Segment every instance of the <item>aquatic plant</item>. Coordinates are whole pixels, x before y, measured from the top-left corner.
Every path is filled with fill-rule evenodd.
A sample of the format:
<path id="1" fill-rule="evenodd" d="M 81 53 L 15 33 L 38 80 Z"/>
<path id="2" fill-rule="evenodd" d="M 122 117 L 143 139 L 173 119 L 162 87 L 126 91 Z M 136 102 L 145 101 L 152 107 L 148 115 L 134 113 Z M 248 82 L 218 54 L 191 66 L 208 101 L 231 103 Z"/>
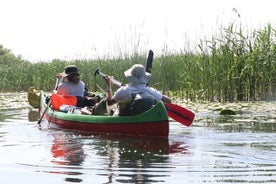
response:
<path id="1" fill-rule="evenodd" d="M 227 27 L 223 27 L 218 34 L 214 34 L 210 40 L 206 39 L 201 39 L 197 46 L 198 50 L 187 51 L 190 49 L 185 49 L 177 53 L 164 52 L 161 56 L 155 56 L 152 72 L 152 79 L 150 85 L 175 98 L 189 100 L 220 101 L 218 102 L 233 101 L 266 100 L 276 100 L 276 30 L 269 24 L 261 30 L 246 31 L 241 25 L 237 25 L 233 23 Z M 0 46 L 0 74 L 1 75 L 0 88 L 0 92 L 15 91 L 27 91 L 30 86 L 34 86 L 39 89 L 50 91 L 54 88 L 57 73 L 62 72 L 65 66 L 69 64 L 75 64 L 79 69 L 82 79 L 90 90 L 94 91 L 99 90 L 99 87 L 105 88 L 105 84 L 103 80 L 94 76 L 95 69 L 99 68 L 106 73 L 112 75 L 119 81 L 126 82 L 123 72 L 136 62 L 145 65 L 147 55 L 147 51 L 141 52 L 139 47 L 134 47 L 138 50 L 131 52 L 132 56 L 122 52 L 122 56 L 100 58 L 92 60 L 84 59 L 65 61 L 57 59 L 50 62 L 45 62 L 31 63 L 13 55 L 9 50 Z"/>

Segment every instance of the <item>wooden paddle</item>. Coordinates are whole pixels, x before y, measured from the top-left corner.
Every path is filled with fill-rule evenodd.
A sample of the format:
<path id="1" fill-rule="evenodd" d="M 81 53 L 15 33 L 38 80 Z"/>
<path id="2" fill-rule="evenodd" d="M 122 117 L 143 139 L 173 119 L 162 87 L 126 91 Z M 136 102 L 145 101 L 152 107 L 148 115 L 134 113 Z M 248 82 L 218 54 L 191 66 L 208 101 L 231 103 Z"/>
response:
<path id="1" fill-rule="evenodd" d="M 181 123 L 182 124 L 186 126 L 190 126 L 194 120 L 195 114 L 189 110 L 182 107 L 178 105 L 170 103 L 164 103 L 168 114 L 169 116 L 170 117 L 176 121 Z M 147 61 L 146 66 L 146 72 L 151 73 L 153 58 L 153 52 L 151 49 L 149 52 Z"/>

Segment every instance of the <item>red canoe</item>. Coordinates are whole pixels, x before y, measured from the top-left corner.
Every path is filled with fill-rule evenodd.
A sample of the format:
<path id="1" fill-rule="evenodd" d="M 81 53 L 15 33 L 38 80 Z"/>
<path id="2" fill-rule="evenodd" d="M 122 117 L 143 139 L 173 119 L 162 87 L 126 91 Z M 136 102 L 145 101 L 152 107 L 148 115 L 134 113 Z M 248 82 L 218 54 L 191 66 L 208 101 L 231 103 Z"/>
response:
<path id="1" fill-rule="evenodd" d="M 144 113 L 132 116 L 122 116 L 100 115 L 90 115 L 69 113 L 58 111 L 52 109 L 47 107 L 45 100 L 47 96 L 45 92 L 41 91 L 40 94 L 40 112 L 42 115 L 46 108 L 45 114 L 44 114 L 50 125 L 59 128 L 76 130 L 88 132 L 111 134 L 136 135 L 143 136 L 168 137 L 169 131 L 169 120 L 166 108 L 162 102 L 157 103 L 154 107 L 145 112 Z"/>

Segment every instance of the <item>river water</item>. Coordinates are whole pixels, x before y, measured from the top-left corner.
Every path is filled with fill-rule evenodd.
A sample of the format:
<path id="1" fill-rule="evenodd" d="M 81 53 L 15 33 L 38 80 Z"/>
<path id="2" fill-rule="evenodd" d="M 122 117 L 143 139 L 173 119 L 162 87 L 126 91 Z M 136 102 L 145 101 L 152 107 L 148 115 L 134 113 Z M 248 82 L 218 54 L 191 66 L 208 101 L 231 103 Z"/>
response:
<path id="1" fill-rule="evenodd" d="M 50 129 L 45 126 L 38 127 L 37 122 L 39 116 L 37 110 L 29 106 L 26 93 L 1 93 L 0 101 L 0 182 L 4 184 L 25 183 L 33 184 L 38 183 L 102 183 L 172 183 L 176 184 L 197 183 L 276 183 L 276 102 L 254 102 L 231 104 L 186 104 L 186 108 L 194 111 L 196 115 L 195 121 L 191 127 L 186 127 L 178 122 L 170 121 L 170 134 L 168 139 L 160 138 L 115 136 L 109 135 L 85 135 L 78 132 Z M 231 116 L 220 116 L 218 110 L 222 106 L 228 106 L 237 110 L 238 114 Z M 47 126 L 47 121 L 42 123 Z"/>

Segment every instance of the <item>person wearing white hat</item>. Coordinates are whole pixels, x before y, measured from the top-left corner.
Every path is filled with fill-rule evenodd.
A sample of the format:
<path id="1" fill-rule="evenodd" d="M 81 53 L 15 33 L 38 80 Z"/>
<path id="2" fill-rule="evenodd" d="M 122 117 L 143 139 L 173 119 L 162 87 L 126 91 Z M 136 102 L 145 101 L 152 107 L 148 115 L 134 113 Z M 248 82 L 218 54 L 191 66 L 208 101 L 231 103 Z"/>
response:
<path id="1" fill-rule="evenodd" d="M 119 103 L 119 116 L 129 115 L 133 115 L 144 112 L 153 106 L 156 102 L 161 101 L 165 103 L 171 103 L 171 99 L 167 96 L 163 95 L 162 93 L 155 89 L 146 85 L 150 82 L 151 74 L 146 72 L 144 66 L 140 64 L 134 64 L 131 68 L 124 72 L 125 77 L 128 79 L 129 83 L 125 86 L 120 87 L 113 95 L 112 92 L 112 88 L 111 77 L 107 76 L 105 79 L 108 86 L 107 91 L 107 96 L 106 101 L 109 106 Z"/>

